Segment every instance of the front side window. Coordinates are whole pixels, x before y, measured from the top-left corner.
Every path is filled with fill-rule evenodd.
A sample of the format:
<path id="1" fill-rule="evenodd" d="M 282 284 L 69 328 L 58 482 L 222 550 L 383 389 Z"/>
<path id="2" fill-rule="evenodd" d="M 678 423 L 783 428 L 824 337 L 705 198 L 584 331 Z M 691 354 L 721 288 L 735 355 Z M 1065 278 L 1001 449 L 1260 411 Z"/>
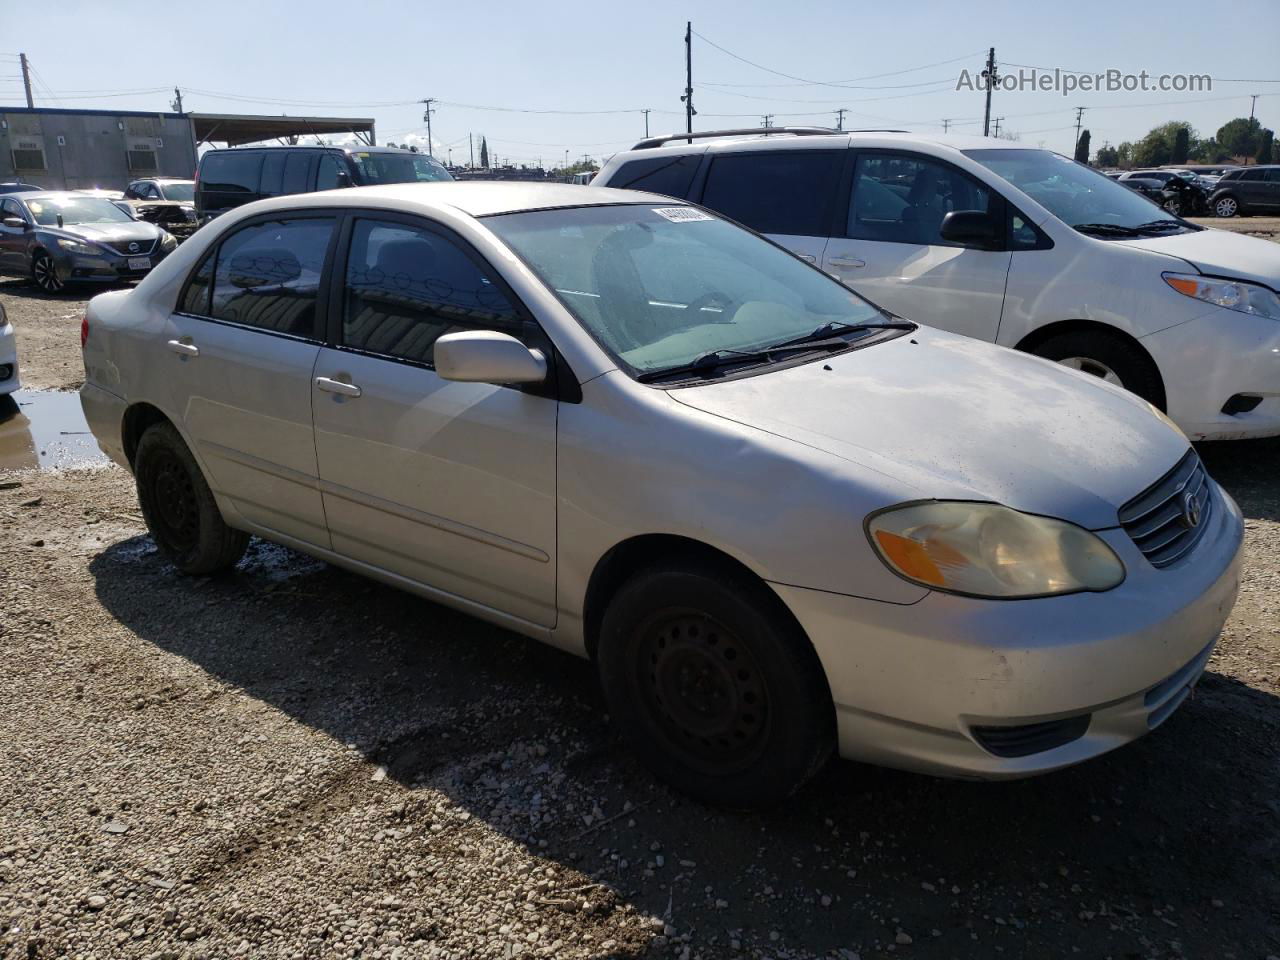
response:
<path id="1" fill-rule="evenodd" d="M 848 289 L 768 241 L 692 207 L 627 204 L 507 214 L 485 218 L 484 223 L 519 255 L 624 369 L 637 376 L 678 369 L 711 354 L 759 351 L 849 325 L 883 327 L 890 319 Z"/>
<path id="2" fill-rule="evenodd" d="M 162 187 L 163 199 L 175 202 L 192 202 L 194 198 L 194 184 L 187 182 L 172 181 L 164 183 Z"/>
<path id="3" fill-rule="evenodd" d="M 355 221 L 347 263 L 343 315 L 343 345 L 354 349 L 431 365 L 435 340 L 447 333 L 473 329 L 494 330 L 519 336 L 524 326 L 509 298 L 457 244 L 435 232 L 400 223 L 363 219 Z"/>
<path id="4" fill-rule="evenodd" d="M 314 336 L 316 332 L 316 304 L 323 267 L 335 221 L 328 217 L 270 221 L 249 225 L 223 240 L 218 251 L 213 282 L 210 315 L 215 319 L 298 336 Z"/>
<path id="5" fill-rule="evenodd" d="M 857 157 L 846 234 L 849 238 L 923 245 L 947 245 L 940 232 L 942 221 L 947 213 L 955 211 L 991 212 L 992 192 L 951 166 L 918 155 L 865 153 Z"/>
<path id="6" fill-rule="evenodd" d="M 712 161 L 702 199 L 704 205 L 763 234 L 823 237 L 828 235 L 831 204 L 844 151 L 816 151 L 778 150 L 769 153 L 720 155 Z"/>

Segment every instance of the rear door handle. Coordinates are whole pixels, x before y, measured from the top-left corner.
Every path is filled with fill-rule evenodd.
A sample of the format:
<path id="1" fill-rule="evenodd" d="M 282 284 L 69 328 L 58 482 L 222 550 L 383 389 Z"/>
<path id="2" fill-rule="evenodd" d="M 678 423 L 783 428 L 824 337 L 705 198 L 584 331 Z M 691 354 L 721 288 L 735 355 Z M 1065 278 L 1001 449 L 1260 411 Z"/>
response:
<path id="1" fill-rule="evenodd" d="M 318 389 L 345 397 L 358 398 L 363 394 L 360 386 L 326 377 L 316 377 L 315 382 Z"/>
<path id="2" fill-rule="evenodd" d="M 866 266 L 865 260 L 850 256 L 837 256 L 829 257 L 829 263 L 839 266 L 854 267 L 854 268 Z"/>
<path id="3" fill-rule="evenodd" d="M 808 255 L 800 254 L 799 258 L 811 264 L 815 264 L 817 260 L 816 256 L 812 255 Z"/>
<path id="4" fill-rule="evenodd" d="M 195 344 L 178 340 L 169 340 L 166 345 L 171 351 L 183 356 L 195 357 L 199 356 L 199 349 Z"/>

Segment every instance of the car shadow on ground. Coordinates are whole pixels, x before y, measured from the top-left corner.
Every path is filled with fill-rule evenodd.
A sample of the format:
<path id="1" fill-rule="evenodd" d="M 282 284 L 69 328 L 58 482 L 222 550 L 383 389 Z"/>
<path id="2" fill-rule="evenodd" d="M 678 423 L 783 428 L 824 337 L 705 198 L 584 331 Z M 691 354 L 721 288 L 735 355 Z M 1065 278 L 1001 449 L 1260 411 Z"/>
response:
<path id="1" fill-rule="evenodd" d="M 1246 519 L 1280 520 L 1280 437 L 1258 440 L 1203 442 L 1195 446 L 1210 475 L 1236 499 Z"/>
<path id="2" fill-rule="evenodd" d="M 139 637 L 343 744 L 351 744 L 405 787 L 429 786 L 545 859 L 577 869 L 608 884 L 617 900 L 715 940 L 703 956 L 719 956 L 735 930 L 750 929 L 769 946 L 820 955 L 839 947 L 889 951 L 910 936 L 917 956 L 988 956 L 994 944 L 1017 956 L 1059 955 L 1077 944 L 1086 956 L 1163 955 L 1172 942 L 1190 955 L 1258 954 L 1260 943 L 1279 944 L 1280 806 L 1275 788 L 1280 728 L 1276 697 L 1210 671 L 1191 700 L 1152 736 L 1085 765 L 1033 780 L 1004 783 L 943 781 L 843 762 L 832 763 L 809 788 L 781 809 L 762 814 L 738 814 L 704 808 L 655 783 L 610 732 L 589 663 L 444 608 L 256 540 L 237 571 L 220 579 L 185 579 L 159 557 L 147 537 L 136 537 L 107 547 L 90 564 L 100 602 Z M 1275 497 L 1252 491 L 1250 478 L 1275 470 L 1274 455 L 1232 468 L 1224 454 L 1209 449 L 1215 475 L 1240 484 L 1237 495 L 1249 514 L 1276 517 Z"/>

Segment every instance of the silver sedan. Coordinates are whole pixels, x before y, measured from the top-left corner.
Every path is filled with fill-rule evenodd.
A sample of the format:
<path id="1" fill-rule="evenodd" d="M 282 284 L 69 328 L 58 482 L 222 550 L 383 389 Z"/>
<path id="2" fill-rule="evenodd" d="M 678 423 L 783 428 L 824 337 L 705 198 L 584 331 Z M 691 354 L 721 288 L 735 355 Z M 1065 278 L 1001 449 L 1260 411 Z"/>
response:
<path id="1" fill-rule="evenodd" d="M 832 754 L 942 775 L 1001 779 L 1050 771 L 1112 750 L 1162 723 L 1197 682 L 1237 593 L 1242 517 L 1175 426 L 1135 395 L 1049 362 L 894 317 L 776 245 L 702 209 L 650 194 L 584 187 L 470 182 L 376 187 L 283 198 L 243 206 L 197 234 L 132 291 L 99 295 L 87 311 L 83 405 L 99 444 L 136 476 L 140 504 L 157 547 L 183 573 L 207 575 L 233 567 L 252 533 L 595 660 L 613 720 L 655 772 L 700 798 L 734 807 L 776 803 L 796 790 Z"/>

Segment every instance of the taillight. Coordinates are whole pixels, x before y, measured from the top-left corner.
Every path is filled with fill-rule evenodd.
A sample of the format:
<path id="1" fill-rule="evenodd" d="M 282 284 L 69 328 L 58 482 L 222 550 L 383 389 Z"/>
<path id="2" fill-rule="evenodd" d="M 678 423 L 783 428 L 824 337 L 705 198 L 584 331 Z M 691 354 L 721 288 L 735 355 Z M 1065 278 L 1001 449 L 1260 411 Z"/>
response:
<path id="1" fill-rule="evenodd" d="M 83 351 L 86 344 L 89 332 L 89 324 L 87 311 L 83 314 L 80 333 L 81 346 Z"/>

